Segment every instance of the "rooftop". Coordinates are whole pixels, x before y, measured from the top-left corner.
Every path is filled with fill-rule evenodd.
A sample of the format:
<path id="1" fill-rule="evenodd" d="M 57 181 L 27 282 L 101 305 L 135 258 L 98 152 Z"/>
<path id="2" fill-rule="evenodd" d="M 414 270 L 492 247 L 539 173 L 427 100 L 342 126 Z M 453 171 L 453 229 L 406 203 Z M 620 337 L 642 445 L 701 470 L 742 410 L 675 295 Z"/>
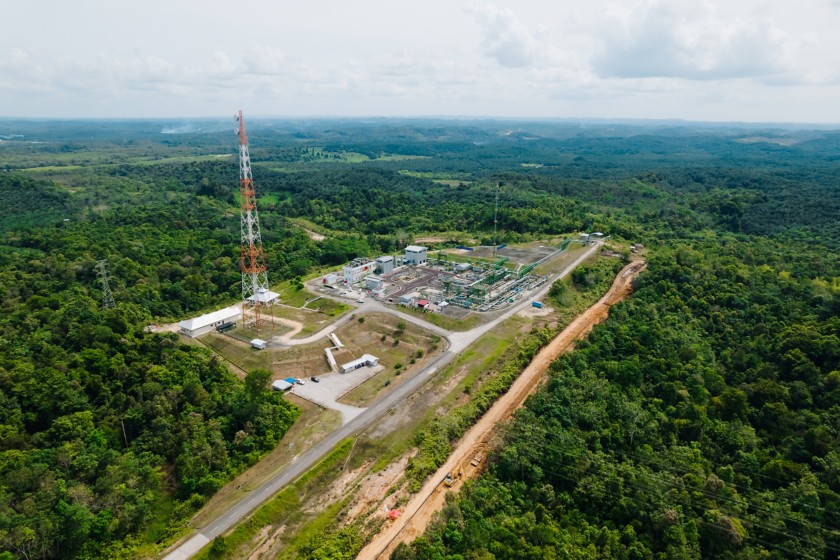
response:
<path id="1" fill-rule="evenodd" d="M 405 248 L 406 253 L 407 252 L 418 252 L 427 251 L 428 249 L 427 247 L 423 246 L 414 245 L 410 245 Z"/>
<path id="2" fill-rule="evenodd" d="M 196 330 L 219 322 L 237 318 L 242 315 L 240 310 L 237 306 L 233 306 L 179 322 L 178 326 L 182 329 L 190 331 Z"/>
<path id="3" fill-rule="evenodd" d="M 272 387 L 276 389 L 276 390 L 280 390 L 284 391 L 292 387 L 292 384 L 286 381 L 282 380 L 277 380 L 272 383 Z"/>
<path id="4" fill-rule="evenodd" d="M 344 369 L 349 368 L 354 368 L 359 365 L 363 365 L 374 364 L 378 362 L 378 358 L 369 354 L 365 354 L 359 358 L 340 366 Z"/>
<path id="5" fill-rule="evenodd" d="M 248 297 L 248 300 L 252 301 L 256 301 L 258 303 L 267 303 L 271 302 L 275 300 L 279 297 L 279 294 L 270 290 L 260 289 L 256 295 Z"/>

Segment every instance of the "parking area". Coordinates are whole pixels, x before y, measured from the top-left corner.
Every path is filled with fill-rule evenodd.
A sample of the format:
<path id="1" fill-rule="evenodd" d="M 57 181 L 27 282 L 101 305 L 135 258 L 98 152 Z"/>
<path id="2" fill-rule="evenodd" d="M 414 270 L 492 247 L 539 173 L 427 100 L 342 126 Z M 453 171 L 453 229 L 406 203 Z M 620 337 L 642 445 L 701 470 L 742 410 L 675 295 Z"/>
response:
<path id="1" fill-rule="evenodd" d="M 295 385 L 289 392 L 325 408 L 339 411 L 342 415 L 343 424 L 347 422 L 357 415 L 361 413 L 364 409 L 337 402 L 342 396 L 354 389 L 382 370 L 383 366 L 379 365 L 372 367 L 363 367 L 348 373 L 330 373 L 317 376 L 320 382 L 314 382 L 309 378 L 303 378 L 304 385 Z"/>

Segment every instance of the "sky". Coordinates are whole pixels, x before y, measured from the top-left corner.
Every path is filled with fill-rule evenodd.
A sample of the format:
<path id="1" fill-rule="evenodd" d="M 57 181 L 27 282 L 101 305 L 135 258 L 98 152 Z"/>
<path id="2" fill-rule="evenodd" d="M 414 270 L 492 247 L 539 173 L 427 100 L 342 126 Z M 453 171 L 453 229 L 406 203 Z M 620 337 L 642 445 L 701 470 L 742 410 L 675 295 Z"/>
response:
<path id="1" fill-rule="evenodd" d="M 0 22 L 0 117 L 77 118 L 171 118 L 228 116 L 239 108 L 253 116 L 478 116 L 482 117 L 679 119 L 708 121 L 840 123 L 840 0 L 428 0 L 407 2 L 396 0 L 247 0 L 146 0 L 134 3 L 109 0 L 3 0 Z"/>

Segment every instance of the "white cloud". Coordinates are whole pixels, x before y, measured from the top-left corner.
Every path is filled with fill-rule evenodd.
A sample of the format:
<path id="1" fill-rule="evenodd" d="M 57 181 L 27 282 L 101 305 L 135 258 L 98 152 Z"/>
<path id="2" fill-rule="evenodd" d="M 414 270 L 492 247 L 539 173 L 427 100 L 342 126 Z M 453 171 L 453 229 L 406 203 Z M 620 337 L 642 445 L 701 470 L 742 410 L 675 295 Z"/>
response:
<path id="1" fill-rule="evenodd" d="M 613 8 L 609 15 L 613 25 L 604 29 L 604 47 L 602 52 L 593 58 L 593 67 L 603 77 L 624 78 L 668 77 L 706 80 L 774 76 L 789 70 L 786 51 L 792 44 L 791 37 L 766 19 L 725 18 L 717 14 L 715 5 L 703 0 L 644 0 L 628 12 Z"/>
<path id="2" fill-rule="evenodd" d="M 840 120 L 834 96 L 840 82 L 840 0 L 804 0 L 799 4 L 769 0 L 594 0 L 574 4 L 534 0 L 433 0 L 411 5 L 375 0 L 313 4 L 251 0 L 247 24 L 231 28 L 229 1 L 205 0 L 200 11 L 172 0 L 148 0 L 145 11 L 130 15 L 123 5 L 82 0 L 44 15 L 37 26 L 24 28 L 14 22 L 29 21 L 39 13 L 33 3 L 14 0 L 0 19 L 0 107 L 0 115 L 63 116 L 138 116 L 227 114 L 229 104 L 240 101 L 250 114 L 474 114 L 508 116 L 635 116 L 709 118 L 749 115 L 800 114 L 816 120 Z M 101 33 L 80 35 L 74 31 L 85 26 L 100 29 Z"/>
<path id="3" fill-rule="evenodd" d="M 285 70 L 285 57 L 282 51 L 269 45 L 263 44 L 251 43 L 244 56 L 244 69 L 249 73 L 256 74 L 273 75 L 282 74 Z"/>
<path id="4" fill-rule="evenodd" d="M 227 53 L 221 51 L 217 51 L 213 53 L 214 63 L 210 71 L 211 74 L 228 75 L 234 73 L 237 69 L 236 65 Z"/>
<path id="5" fill-rule="evenodd" d="M 510 68 L 521 68 L 533 65 L 539 56 L 541 51 L 540 45 L 526 25 L 520 20 L 512 10 L 491 5 L 475 3 L 468 8 L 481 27 L 483 38 L 482 47 L 486 55 L 496 60 L 500 65 Z"/>

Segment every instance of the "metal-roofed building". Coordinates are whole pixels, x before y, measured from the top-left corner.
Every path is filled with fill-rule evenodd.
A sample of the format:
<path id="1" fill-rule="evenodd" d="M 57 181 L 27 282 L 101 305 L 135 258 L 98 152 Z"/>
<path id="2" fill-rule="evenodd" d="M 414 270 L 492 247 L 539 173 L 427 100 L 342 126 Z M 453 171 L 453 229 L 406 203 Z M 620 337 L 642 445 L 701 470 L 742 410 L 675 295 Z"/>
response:
<path id="1" fill-rule="evenodd" d="M 230 307 L 185 320 L 178 323 L 180 333 L 190 337 L 196 337 L 211 331 L 216 327 L 224 324 L 233 322 L 241 319 L 241 312 L 240 308 L 236 306 Z"/>
<path id="2" fill-rule="evenodd" d="M 276 390 L 285 391 L 290 390 L 294 385 L 284 380 L 277 380 L 272 383 L 272 388 Z"/>
<path id="3" fill-rule="evenodd" d="M 378 364 L 378 358 L 372 355 L 368 354 L 364 354 L 363 356 L 357 359 L 342 365 L 340 369 L 341 373 L 347 373 L 354 370 L 367 366 L 374 366 Z"/>

